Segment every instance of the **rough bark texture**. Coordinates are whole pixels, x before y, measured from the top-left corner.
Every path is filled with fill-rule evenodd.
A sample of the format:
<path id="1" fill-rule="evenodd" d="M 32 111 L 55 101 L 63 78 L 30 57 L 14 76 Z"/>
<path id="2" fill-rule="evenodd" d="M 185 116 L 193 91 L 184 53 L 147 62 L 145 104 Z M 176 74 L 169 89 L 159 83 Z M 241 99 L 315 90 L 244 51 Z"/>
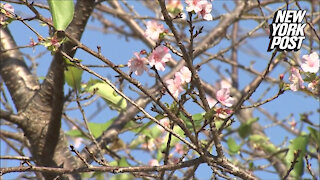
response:
<path id="1" fill-rule="evenodd" d="M 64 58 L 58 51 L 54 56 L 44 82 L 40 86 L 37 77 L 33 76 L 25 63 L 19 50 L 11 50 L 1 53 L 0 66 L 1 75 L 10 93 L 17 110 L 20 116 L 24 117 L 24 121 L 18 122 L 19 127 L 23 130 L 25 135 L 31 144 L 30 150 L 37 165 L 43 166 L 54 167 L 60 166 L 70 168 L 76 167 L 79 165 L 68 149 L 67 142 L 63 132 L 60 130 L 61 124 L 61 117 L 63 109 L 64 99 L 64 94 L 63 90 L 64 82 Z M 74 18 L 66 31 L 79 41 L 86 24 L 94 8 L 94 0 L 81 0 L 76 3 Z M 15 49 L 16 45 L 8 29 L 1 28 L 1 50 Z M 76 52 L 71 49 L 75 46 L 70 43 L 66 43 L 60 49 L 73 57 Z M 53 174 L 43 174 L 44 179 L 52 179 L 57 176 Z M 69 178 L 74 178 L 79 179 L 80 175 L 74 175 L 73 177 L 69 176 Z"/>

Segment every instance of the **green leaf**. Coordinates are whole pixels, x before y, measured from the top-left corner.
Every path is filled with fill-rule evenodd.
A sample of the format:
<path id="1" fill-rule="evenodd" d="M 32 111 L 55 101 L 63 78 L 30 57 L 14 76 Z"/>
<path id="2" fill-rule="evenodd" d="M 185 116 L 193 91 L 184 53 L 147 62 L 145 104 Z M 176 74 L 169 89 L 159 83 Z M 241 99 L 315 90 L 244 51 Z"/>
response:
<path id="1" fill-rule="evenodd" d="M 273 144 L 272 144 L 266 136 L 262 135 L 254 134 L 256 135 L 253 135 L 249 136 L 249 141 L 250 141 L 256 145 L 257 146 L 261 148 L 266 152 L 270 153 L 271 154 L 276 152 L 280 149 L 278 148 Z"/>
<path id="2" fill-rule="evenodd" d="M 209 111 L 204 114 L 204 118 L 208 120 L 212 119 L 212 118 L 216 112 L 214 108 L 211 108 Z"/>
<path id="3" fill-rule="evenodd" d="M 74 64 L 67 59 L 65 59 L 65 60 L 67 67 L 65 71 L 64 70 L 65 80 L 66 82 L 69 86 L 78 91 L 80 91 L 81 86 L 81 82 L 83 70 L 73 66 L 72 65 Z"/>
<path id="4" fill-rule="evenodd" d="M 94 137 L 96 138 L 100 137 L 105 130 L 110 126 L 114 119 L 110 121 L 109 121 L 106 123 L 90 123 L 88 124 L 89 128 L 91 131 Z"/>
<path id="5" fill-rule="evenodd" d="M 94 178 L 96 180 L 104 180 L 105 179 L 104 174 L 106 173 L 102 172 L 94 172 L 91 177 L 92 178 Z"/>
<path id="6" fill-rule="evenodd" d="M 52 15 L 52 18 L 55 29 L 58 30 L 64 31 L 71 22 L 73 18 L 74 14 L 74 5 L 73 0 L 47 0 L 49 5 L 50 11 Z"/>
<path id="7" fill-rule="evenodd" d="M 164 153 L 162 151 L 162 149 L 158 149 L 157 152 L 157 153 L 156 157 L 158 162 L 162 161 L 160 160 L 163 159 L 164 155 Z"/>
<path id="8" fill-rule="evenodd" d="M 217 129 L 218 129 L 223 125 L 223 121 L 217 121 L 213 122 L 215 123 Z"/>
<path id="9" fill-rule="evenodd" d="M 320 148 L 320 131 L 318 131 L 315 129 L 311 127 L 307 127 L 310 132 L 311 138 Z"/>
<path id="10" fill-rule="evenodd" d="M 141 144 L 146 142 L 145 137 L 144 137 L 141 135 L 139 136 L 130 142 L 129 146 L 127 146 L 131 149 L 134 149 L 135 148 Z"/>
<path id="11" fill-rule="evenodd" d="M 206 113 L 198 113 L 193 115 L 192 116 L 192 120 L 196 128 L 197 128 L 201 127 L 201 123 L 202 123 L 204 119 L 204 114 Z M 180 111 L 179 116 L 185 123 L 188 129 L 193 130 L 193 126 L 191 121 L 182 113 Z"/>
<path id="12" fill-rule="evenodd" d="M 268 138 L 262 135 L 254 134 L 256 135 L 252 135 L 249 137 L 249 141 L 252 141 L 250 142 L 261 144 L 266 142 L 267 140 L 268 142 Z"/>
<path id="13" fill-rule="evenodd" d="M 105 130 L 109 127 L 116 118 L 113 118 L 104 123 L 97 123 L 89 122 L 88 125 L 90 130 L 95 138 L 96 138 L 100 137 Z M 74 137 L 80 137 L 85 138 L 85 137 L 81 132 L 80 130 L 76 129 L 75 130 L 71 130 L 65 133 L 68 135 Z"/>
<path id="14" fill-rule="evenodd" d="M 236 154 L 240 152 L 240 147 L 233 138 L 229 137 L 227 141 L 227 143 L 229 150 L 230 154 Z"/>
<path id="15" fill-rule="evenodd" d="M 125 99 L 116 93 L 114 89 L 106 83 L 100 80 L 90 80 L 84 88 L 84 91 L 92 93 L 94 93 L 94 92 L 101 97 L 109 104 L 110 108 L 118 110 L 118 111 L 125 110 L 127 106 L 127 103 Z"/>
<path id="16" fill-rule="evenodd" d="M 121 174 L 117 174 L 111 177 L 110 180 L 133 180 L 134 178 L 134 176 L 128 173 L 123 173 Z"/>
<path id="17" fill-rule="evenodd" d="M 80 137 L 84 138 L 85 136 L 81 133 L 82 132 L 77 129 L 72 129 L 74 130 L 67 131 L 66 134 L 73 137 Z"/>
<path id="18" fill-rule="evenodd" d="M 134 132 L 136 132 L 135 136 L 139 135 L 140 133 L 144 131 L 155 122 L 151 121 L 149 121 L 149 122 L 138 128 L 131 130 Z"/>
<path id="19" fill-rule="evenodd" d="M 300 179 L 304 172 L 304 160 L 303 158 L 305 154 L 307 147 L 309 139 L 309 136 L 307 135 L 301 135 L 292 140 L 292 141 L 289 147 L 289 150 L 285 159 L 286 159 L 287 166 L 290 167 L 291 164 L 294 159 L 294 153 L 300 150 L 300 153 L 297 159 L 298 162 L 296 163 L 292 172 L 291 173 L 295 178 Z"/>
<path id="20" fill-rule="evenodd" d="M 240 125 L 239 130 L 238 128 L 238 133 L 240 137 L 244 139 L 245 138 L 249 136 L 252 132 L 252 131 L 251 127 L 253 123 L 259 120 L 259 118 L 253 118 Z"/>
<path id="21" fill-rule="evenodd" d="M 255 166 L 253 162 L 250 162 L 249 165 L 249 170 L 252 170 L 250 171 L 254 170 Z"/>
<path id="22" fill-rule="evenodd" d="M 205 113 L 199 113 L 192 115 L 192 119 L 195 121 L 203 121 L 204 117 L 203 117 Z"/>
<path id="23" fill-rule="evenodd" d="M 118 162 L 116 161 L 112 161 L 107 164 L 110 166 L 118 166 Z"/>
<path id="24" fill-rule="evenodd" d="M 122 167 L 129 167 L 130 166 L 126 159 L 127 158 L 122 157 L 121 158 L 118 163 L 119 166 Z"/>

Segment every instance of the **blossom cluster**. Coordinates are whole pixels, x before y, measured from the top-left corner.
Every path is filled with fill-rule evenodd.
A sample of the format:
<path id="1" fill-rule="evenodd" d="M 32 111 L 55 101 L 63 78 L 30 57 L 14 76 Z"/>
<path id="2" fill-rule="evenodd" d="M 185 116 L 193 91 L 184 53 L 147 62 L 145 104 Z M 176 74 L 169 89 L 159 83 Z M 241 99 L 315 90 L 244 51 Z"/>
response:
<path id="1" fill-rule="evenodd" d="M 146 30 L 144 33 L 144 36 L 151 39 L 155 41 L 159 41 L 158 40 L 161 34 L 165 32 L 165 30 L 162 24 L 160 24 L 155 21 L 148 21 L 146 24 L 147 29 Z"/>
<path id="2" fill-rule="evenodd" d="M 317 52 L 314 52 L 308 55 L 303 55 L 301 61 L 300 66 L 303 72 L 307 77 L 311 77 L 311 79 L 309 78 L 304 78 L 309 81 L 308 88 L 310 88 L 312 92 L 316 93 L 317 94 L 320 89 L 319 88 L 320 81 L 318 77 L 317 79 L 316 76 L 311 76 L 316 74 L 319 70 L 320 66 L 320 61 L 319 56 Z M 292 67 L 291 70 L 291 74 L 288 80 L 292 82 L 291 83 L 289 87 L 292 91 L 296 91 L 300 89 L 304 89 L 305 88 L 304 84 L 304 80 L 302 77 L 298 68 Z"/>
<path id="3" fill-rule="evenodd" d="M 197 14 L 202 16 L 204 20 L 212 20 L 212 15 L 210 14 L 212 10 L 212 3 L 207 1 L 208 0 L 185 0 L 186 5 L 187 3 L 186 11 L 189 12 Z M 146 24 L 146 30 L 144 34 L 144 36 L 151 39 L 155 41 L 158 41 L 160 37 L 166 33 L 166 30 L 165 30 L 163 25 L 157 22 L 152 20 L 153 21 L 147 21 Z M 183 12 L 182 14 L 183 6 L 180 0 L 169 0 L 167 3 L 166 7 L 168 11 L 171 15 L 176 16 L 180 13 L 184 16 Z"/>
<path id="4" fill-rule="evenodd" d="M 164 46 L 158 46 L 158 47 L 154 49 L 148 57 L 149 58 L 143 57 L 141 57 L 139 56 L 145 53 L 143 51 L 139 53 L 135 52 L 134 55 L 136 56 L 128 61 L 128 66 L 130 70 L 130 72 L 134 72 L 135 74 L 139 76 L 143 74 L 143 72 L 148 70 L 149 69 L 145 66 L 148 64 L 158 70 L 163 71 L 165 70 L 165 63 L 169 61 L 171 59 L 171 55 L 168 48 Z"/>
<path id="5" fill-rule="evenodd" d="M 188 12 L 189 12 L 197 14 L 197 15 L 201 15 L 204 20 L 212 20 L 212 15 L 210 14 L 212 10 L 212 3 L 206 0 L 185 0 L 186 5 L 187 3 L 186 10 Z M 183 6 L 180 0 L 168 0 L 167 3 L 166 7 L 169 13 L 174 16 L 178 15 L 180 12 L 182 15 L 183 18 L 184 14 L 182 13 L 183 7 Z M 209 0 L 211 1 L 213 0 Z"/>
<path id="6" fill-rule="evenodd" d="M 4 25 L 7 23 L 5 22 L 7 19 L 9 18 L 7 17 L 12 18 L 14 13 L 14 9 L 12 5 L 7 3 L 3 4 L 0 4 L 0 26 Z"/>
<path id="7" fill-rule="evenodd" d="M 191 80 L 191 72 L 185 65 L 184 67 L 180 69 L 180 71 L 175 73 L 175 75 L 174 79 L 170 79 L 166 81 L 166 82 L 168 89 L 172 95 L 176 98 L 177 98 L 179 94 L 183 91 L 183 85 L 190 82 Z"/>
<path id="8" fill-rule="evenodd" d="M 218 102 L 227 107 L 231 107 L 234 105 L 235 101 L 235 99 L 234 98 L 230 96 L 230 90 L 232 86 L 230 80 L 223 79 L 216 85 L 217 89 L 218 89 L 215 94 L 217 100 L 216 100 L 210 97 L 207 97 L 208 102 L 210 107 L 212 107 L 218 103 L 216 102 Z"/>
<path id="9" fill-rule="evenodd" d="M 187 12 L 193 12 L 197 14 L 199 14 L 204 18 L 202 19 L 208 20 L 212 20 L 212 15 L 210 14 L 212 9 L 212 3 L 207 1 L 208 0 L 185 0 L 185 1 L 188 6 L 186 8 Z"/>
<path id="10" fill-rule="evenodd" d="M 166 7 L 171 16 L 174 17 L 176 16 L 183 11 L 183 6 L 180 0 L 169 0 L 167 1 L 166 2 Z"/>

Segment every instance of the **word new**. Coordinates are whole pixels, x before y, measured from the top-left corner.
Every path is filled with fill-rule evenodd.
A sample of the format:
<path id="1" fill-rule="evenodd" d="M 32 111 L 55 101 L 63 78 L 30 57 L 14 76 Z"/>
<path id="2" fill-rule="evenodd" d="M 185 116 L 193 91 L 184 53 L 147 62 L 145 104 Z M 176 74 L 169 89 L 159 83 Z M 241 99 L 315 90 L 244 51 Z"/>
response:
<path id="1" fill-rule="evenodd" d="M 270 31 L 270 37 L 269 35 L 270 42 L 268 47 L 268 51 L 271 51 L 276 48 L 279 51 L 285 51 L 283 50 L 292 51 L 296 51 L 300 49 L 302 45 L 302 43 L 305 38 L 304 29 L 306 25 L 302 23 L 303 20 L 306 13 L 306 10 L 278 10 L 275 14 L 272 24 L 269 25 Z"/>

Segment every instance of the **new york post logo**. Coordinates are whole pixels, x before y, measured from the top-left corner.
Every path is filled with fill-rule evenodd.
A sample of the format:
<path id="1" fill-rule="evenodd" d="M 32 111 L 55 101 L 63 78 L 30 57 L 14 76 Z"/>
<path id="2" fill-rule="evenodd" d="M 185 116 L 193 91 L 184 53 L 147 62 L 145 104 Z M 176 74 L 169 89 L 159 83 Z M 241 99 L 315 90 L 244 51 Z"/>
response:
<path id="1" fill-rule="evenodd" d="M 268 47 L 268 51 L 271 51 L 276 48 L 279 51 L 296 51 L 300 49 L 302 45 L 303 40 L 305 39 L 304 30 L 306 24 L 303 24 L 302 22 L 306 13 L 306 10 L 278 10 L 275 14 L 272 24 L 269 25 L 270 31 L 270 37 L 269 35 L 270 42 Z"/>

